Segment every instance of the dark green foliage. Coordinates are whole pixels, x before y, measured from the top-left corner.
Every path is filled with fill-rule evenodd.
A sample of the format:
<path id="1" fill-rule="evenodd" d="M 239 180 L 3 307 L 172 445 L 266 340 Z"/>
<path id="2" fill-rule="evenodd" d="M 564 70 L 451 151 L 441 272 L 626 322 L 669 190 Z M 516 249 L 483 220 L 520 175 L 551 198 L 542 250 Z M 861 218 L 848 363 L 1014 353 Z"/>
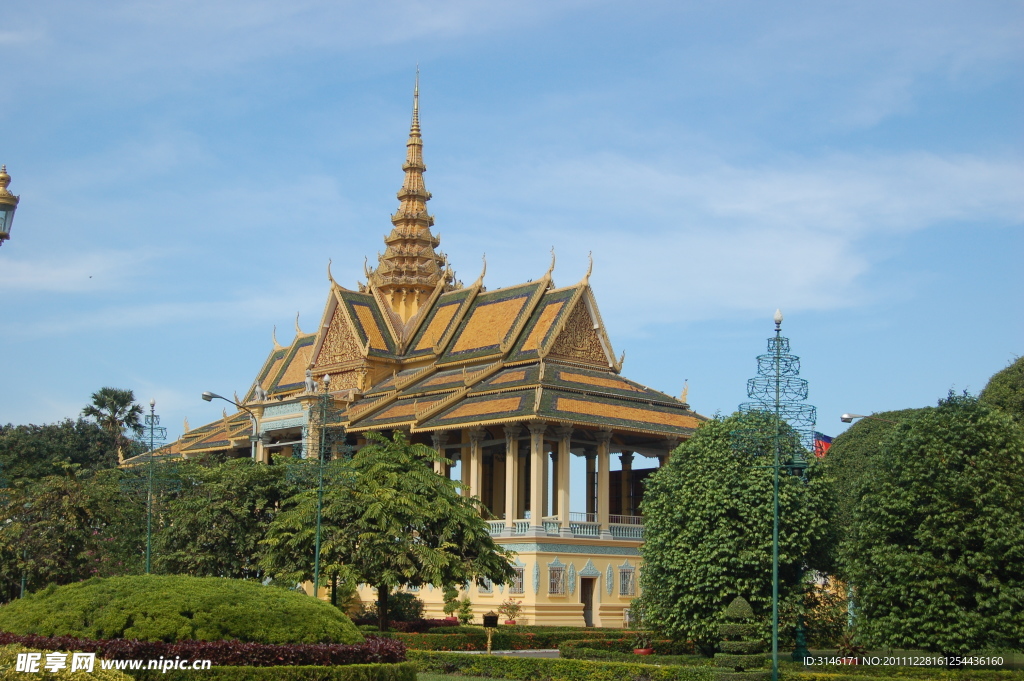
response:
<path id="1" fill-rule="evenodd" d="M 211 466 L 188 461 L 178 466 L 176 472 L 182 486 L 168 503 L 162 518 L 162 528 L 156 537 L 154 551 L 156 571 L 164 573 L 226 577 L 240 579 L 263 579 L 263 573 L 258 564 L 261 548 L 259 544 L 284 500 L 299 490 L 285 478 L 285 466 L 260 464 L 249 458 L 240 458 Z"/>
<path id="2" fill-rule="evenodd" d="M 413 622 L 422 619 L 424 607 L 423 603 L 414 593 L 406 592 L 398 592 L 390 595 L 388 601 L 388 619 L 390 623 L 403 622 Z M 363 611 L 357 619 L 364 618 L 378 620 L 377 603 L 373 602 L 364 607 Z"/>
<path id="3" fill-rule="evenodd" d="M 165 673 L 155 670 L 147 670 L 143 672 L 133 672 L 134 678 L 140 681 L 416 681 L 416 665 L 409 663 L 330 666 L 243 667 L 213 667 L 209 670 L 197 671 L 171 670 Z"/>
<path id="4" fill-rule="evenodd" d="M 137 576 L 90 580 L 60 587 L 53 586 L 0 608 L 0 630 L 16 633 L 87 638 L 132 638 L 155 641 L 234 639 L 265 643 L 358 643 L 364 640 L 349 619 L 332 606 L 297 592 L 241 580 L 176 576 L 141 575 Z"/>
<path id="5" fill-rule="evenodd" d="M 994 647 L 1024 649 L 1024 449 L 1024 434 L 1005 412 L 988 407 L 970 396 L 951 396 L 934 408 L 917 410 L 894 427 L 882 441 L 856 491 L 857 499 L 851 528 L 840 554 L 856 590 L 860 641 L 872 647 L 915 648 L 944 653 L 957 653 Z"/>
<path id="6" fill-rule="evenodd" d="M 120 490 L 121 470 L 99 471 L 90 476 L 78 470 L 77 466 L 68 465 L 63 474 L 45 477 L 38 480 L 22 479 L 15 488 L 7 490 L 7 503 L 0 506 L 0 601 L 11 600 L 19 594 L 22 573 L 29 591 L 37 590 L 49 584 L 67 584 L 92 577 L 141 572 L 145 522 L 142 507 L 126 502 Z"/>
<path id="7" fill-rule="evenodd" d="M 83 419 L 74 420 L 66 419 L 58 423 L 43 425 L 12 425 L 0 426 L 0 475 L 7 479 L 8 485 L 14 485 L 20 478 L 35 479 L 62 473 L 64 464 L 77 464 L 84 468 L 111 468 L 117 465 L 116 446 L 112 437 L 97 424 Z"/>
<path id="8" fill-rule="evenodd" d="M 979 401 L 991 407 L 1002 409 L 1018 423 L 1024 423 L 1024 357 L 1020 357 L 1004 369 L 993 375 L 979 396 Z"/>
<path id="9" fill-rule="evenodd" d="M 658 666 L 651 664 L 585 661 L 542 658 L 506 657 L 495 655 L 468 655 L 456 653 L 410 651 L 408 657 L 417 667 L 420 672 L 437 672 L 470 676 L 482 676 L 507 679 L 542 679 L 546 681 L 711 681 L 710 667 L 701 666 Z"/>
<path id="10" fill-rule="evenodd" d="M 389 594 L 401 586 L 423 586 L 448 587 L 472 580 L 502 584 L 509 582 L 514 574 L 509 553 L 495 544 L 480 513 L 479 501 L 461 496 L 457 483 L 435 474 L 431 466 L 439 454 L 424 445 L 409 443 L 401 431 L 395 431 L 392 440 L 375 433 L 368 434 L 373 444 L 360 450 L 350 462 L 339 462 L 345 474 L 323 494 L 323 539 L 321 545 L 321 573 L 353 583 L 367 583 L 378 591 L 378 615 L 387 615 Z M 263 543 L 267 548 L 261 564 L 271 575 L 289 582 L 312 579 L 317 497 L 316 489 L 300 493 L 288 500 L 287 509 L 273 520 Z M 381 631 L 387 631 L 387 620 L 384 616 L 379 623 Z"/>
<path id="11" fill-rule="evenodd" d="M 754 413 L 705 422 L 693 437 L 677 448 L 666 465 L 648 478 L 643 505 L 645 520 L 644 567 L 640 574 L 647 623 L 677 640 L 691 640 L 709 654 L 719 640 L 718 628 L 725 607 L 740 593 L 748 597 L 766 638 L 769 625 L 764 616 L 771 608 L 772 507 L 772 473 L 766 458 L 735 450 L 732 432 L 744 432 L 746 441 L 753 439 L 749 433 L 762 433 L 761 451 L 773 451 L 774 427 L 763 414 Z M 801 562 L 812 568 L 826 569 L 829 563 L 833 538 L 830 522 L 834 502 L 818 472 L 819 462 L 811 461 L 807 471 L 808 483 L 784 472 L 780 481 L 780 595 L 784 612 L 793 614 L 800 599 L 798 576 Z M 788 463 L 801 445 L 793 432 L 784 426 L 782 442 L 782 463 Z"/>
<path id="12" fill-rule="evenodd" d="M 608 639 L 584 639 L 563 641 L 558 647 L 561 659 L 583 659 L 636 662 L 637 658 L 633 652 L 633 640 L 629 638 L 612 638 Z M 654 655 L 645 656 L 644 663 L 657 664 L 684 664 L 707 665 L 711 661 L 703 656 L 695 655 L 693 646 L 686 643 L 666 640 L 652 640 Z"/>
<path id="13" fill-rule="evenodd" d="M 622 636 L 622 632 L 613 632 L 605 634 L 599 630 L 558 631 L 527 633 L 512 631 L 513 627 L 499 627 L 493 636 L 493 649 L 502 650 L 529 650 L 557 648 L 563 642 L 572 640 L 600 638 L 603 634 L 611 638 L 618 638 Z M 484 630 L 481 626 L 471 633 L 450 634 L 420 633 L 388 633 L 389 637 L 403 641 L 409 649 L 442 651 L 469 650 L 486 650 L 487 637 Z"/>
<path id="14" fill-rule="evenodd" d="M 896 426 L 896 424 L 914 414 L 916 408 L 878 413 L 858 421 L 835 439 L 823 461 L 824 475 L 829 479 L 837 502 L 835 524 L 840 536 L 850 531 L 853 520 L 853 508 L 856 502 L 856 493 L 861 479 L 867 472 L 871 458 L 879 451 L 882 442 Z"/>
<path id="15" fill-rule="evenodd" d="M 86 639 L 66 636 L 50 637 L 34 635 L 19 635 L 0 631 L 0 645 L 19 644 L 35 650 L 92 652 L 107 660 L 149 660 L 162 659 L 206 660 L 217 666 L 263 667 L 395 663 L 405 661 L 406 647 L 399 641 L 381 637 L 367 637 L 363 643 L 351 644 L 326 643 L 322 644 L 268 644 L 227 640 L 206 641 L 188 640 L 170 642 L 127 639 Z"/>

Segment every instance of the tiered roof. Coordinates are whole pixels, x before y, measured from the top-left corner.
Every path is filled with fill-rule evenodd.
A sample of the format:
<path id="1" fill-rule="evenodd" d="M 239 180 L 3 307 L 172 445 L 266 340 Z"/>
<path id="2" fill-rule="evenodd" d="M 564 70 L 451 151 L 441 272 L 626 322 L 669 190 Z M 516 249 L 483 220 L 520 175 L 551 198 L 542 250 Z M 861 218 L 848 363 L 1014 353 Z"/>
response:
<path id="1" fill-rule="evenodd" d="M 342 408 L 339 424 L 353 432 L 400 428 L 414 433 L 540 420 L 670 439 L 685 437 L 704 420 L 683 401 L 619 376 L 623 358 L 616 359 L 589 283 L 590 271 L 575 285 L 557 289 L 552 279 L 554 260 L 542 278 L 488 292 L 483 285 L 485 270 L 471 286 L 456 284 L 444 256 L 435 251 L 439 241 L 430 231 L 434 219 L 425 212 L 430 195 L 424 188 L 417 80 L 412 121 L 399 210 L 392 218 L 394 226 L 376 270 L 367 270 L 367 283 L 352 291 L 338 284 L 328 271 L 330 288 L 320 325 L 314 333 L 303 333 L 296 323 L 296 336 L 286 348 L 275 343 L 243 402 L 251 408 L 308 395 L 307 370 L 318 385 L 327 373 L 336 406 Z M 189 432 L 174 446 L 181 454 L 247 446 L 250 430 L 249 417 L 244 412 Z"/>

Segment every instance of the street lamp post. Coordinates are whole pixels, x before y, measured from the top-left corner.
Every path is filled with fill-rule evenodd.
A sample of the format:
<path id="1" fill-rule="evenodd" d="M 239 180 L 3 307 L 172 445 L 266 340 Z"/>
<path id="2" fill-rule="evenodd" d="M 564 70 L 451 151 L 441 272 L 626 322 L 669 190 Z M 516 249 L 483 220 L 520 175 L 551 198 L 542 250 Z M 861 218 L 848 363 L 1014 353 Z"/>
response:
<path id="1" fill-rule="evenodd" d="M 215 393 L 208 391 L 204 391 L 201 396 L 204 401 L 210 402 L 214 399 L 220 399 L 230 403 L 249 414 L 252 422 L 252 432 L 250 436 L 251 450 L 251 456 L 255 461 L 257 452 L 257 441 L 259 440 L 258 425 L 258 420 L 255 414 L 249 409 L 243 405 Z"/>
<path id="2" fill-rule="evenodd" d="M 808 382 L 798 377 L 800 365 L 798 356 L 790 354 L 789 339 L 781 336 L 782 312 L 778 310 L 774 314 L 775 336 L 768 339 L 768 353 L 758 356 L 758 376 L 748 381 L 747 395 L 755 401 L 741 404 L 740 411 L 744 413 L 757 412 L 767 415 L 773 422 L 771 437 L 771 465 L 756 467 L 772 469 L 772 681 L 778 681 L 780 523 L 780 476 L 783 470 L 802 476 L 807 464 L 806 454 L 798 447 L 791 463 L 783 464 L 782 457 L 783 422 L 797 435 L 803 448 L 813 449 L 813 429 L 816 418 L 816 408 L 800 403 L 808 398 Z M 734 434 L 735 446 L 741 449 L 753 448 L 751 451 L 762 452 L 762 434 L 758 428 L 745 433 L 742 429 Z M 803 633 L 802 624 L 798 619 L 798 634 Z"/>
<path id="3" fill-rule="evenodd" d="M 0 246 L 6 240 L 10 238 L 10 234 L 15 212 L 19 203 L 20 197 L 11 193 L 7 188 L 10 183 L 11 178 L 6 169 L 6 165 L 0 165 Z"/>
<path id="4" fill-rule="evenodd" d="M 856 419 L 871 419 L 878 420 L 893 424 L 898 422 L 871 415 L 865 415 L 845 413 L 841 415 L 841 422 L 846 423 L 852 423 Z"/>

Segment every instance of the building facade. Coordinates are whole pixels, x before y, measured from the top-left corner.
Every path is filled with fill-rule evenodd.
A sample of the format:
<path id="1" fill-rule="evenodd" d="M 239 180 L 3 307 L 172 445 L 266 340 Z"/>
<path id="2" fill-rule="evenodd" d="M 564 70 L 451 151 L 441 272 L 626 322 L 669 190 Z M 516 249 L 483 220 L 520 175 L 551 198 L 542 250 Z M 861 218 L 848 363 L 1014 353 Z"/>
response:
<path id="1" fill-rule="evenodd" d="M 432 445 L 452 463 L 436 465 L 438 475 L 459 475 L 465 494 L 480 498 L 495 542 L 516 552 L 517 578 L 512 585 L 466 588 L 478 616 L 511 597 L 523 602 L 520 622 L 560 625 L 621 626 L 630 602 L 637 594 L 644 521 L 638 511 L 643 481 L 703 419 L 684 401 L 626 379 L 604 327 L 587 273 L 576 283 L 560 287 L 553 282 L 554 258 L 548 271 L 528 282 L 487 291 L 483 271 L 471 285 L 462 285 L 442 252 L 427 205 L 417 86 L 398 208 L 375 269 L 365 268 L 366 280 L 351 290 L 335 282 L 328 267 L 329 292 L 317 330 L 307 333 L 298 328 L 290 345 L 275 344 L 246 395 L 237 401 L 247 409 L 186 433 L 165 452 L 186 457 L 217 451 L 230 451 L 268 462 L 272 453 L 316 456 L 324 427 L 344 435 L 329 446 L 336 456 L 341 447 L 358 452 L 368 432 L 404 430 L 412 441 Z M 570 499 L 573 456 L 585 462 L 584 501 Z M 418 591 L 429 616 L 441 616 L 442 589 L 427 587 Z M 317 420 L 324 392 L 330 395 L 331 418 Z M 570 512 L 572 502 L 586 511 Z M 614 456 L 620 470 L 611 471 Z"/>

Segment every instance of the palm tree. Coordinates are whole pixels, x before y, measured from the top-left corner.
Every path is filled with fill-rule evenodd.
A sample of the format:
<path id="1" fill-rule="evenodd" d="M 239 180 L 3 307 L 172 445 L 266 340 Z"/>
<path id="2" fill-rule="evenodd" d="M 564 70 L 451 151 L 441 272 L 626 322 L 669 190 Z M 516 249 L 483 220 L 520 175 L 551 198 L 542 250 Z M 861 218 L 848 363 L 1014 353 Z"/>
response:
<path id="1" fill-rule="evenodd" d="M 136 403 L 133 391 L 108 387 L 104 387 L 91 395 L 92 404 L 86 406 L 82 411 L 83 416 L 94 418 L 100 426 L 112 436 L 116 445 L 119 465 L 124 462 L 124 453 L 127 440 L 124 433 L 126 429 L 131 430 L 137 434 L 141 433 L 143 429 L 140 419 L 144 409 Z"/>

